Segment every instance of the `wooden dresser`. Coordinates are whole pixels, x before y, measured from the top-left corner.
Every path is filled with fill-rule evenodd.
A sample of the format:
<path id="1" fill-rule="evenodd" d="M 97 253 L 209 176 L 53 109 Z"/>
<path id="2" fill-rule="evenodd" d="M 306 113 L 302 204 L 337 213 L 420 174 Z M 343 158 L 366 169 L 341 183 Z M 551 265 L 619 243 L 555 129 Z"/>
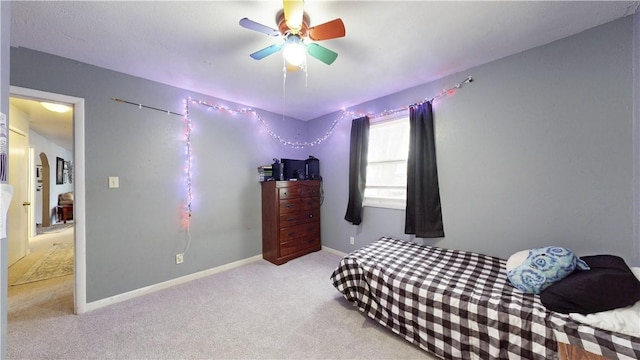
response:
<path id="1" fill-rule="evenodd" d="M 261 183 L 262 189 L 262 226 L 263 258 L 277 265 L 283 264 L 290 260 L 321 249 L 320 226 L 321 182 L 317 180 L 304 180 L 302 181 L 271 181 Z"/>

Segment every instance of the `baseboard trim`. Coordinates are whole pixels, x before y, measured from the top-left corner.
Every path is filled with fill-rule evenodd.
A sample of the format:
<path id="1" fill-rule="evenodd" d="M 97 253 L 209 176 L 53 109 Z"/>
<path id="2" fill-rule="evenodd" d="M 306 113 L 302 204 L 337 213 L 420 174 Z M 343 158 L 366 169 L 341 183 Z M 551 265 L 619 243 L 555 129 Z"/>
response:
<path id="1" fill-rule="evenodd" d="M 334 249 L 324 246 L 322 246 L 322 250 L 326 251 L 330 253 L 332 253 L 339 256 L 343 257 L 347 255 L 346 253 Z"/>
<path id="2" fill-rule="evenodd" d="M 86 304 L 85 311 L 91 311 L 105 307 L 141 296 L 149 294 L 175 286 L 228 270 L 254 262 L 262 259 L 262 255 L 256 255 L 256 256 L 223 265 L 210 269 L 173 279 L 160 283 L 141 288 L 107 298 L 99 300 Z"/>

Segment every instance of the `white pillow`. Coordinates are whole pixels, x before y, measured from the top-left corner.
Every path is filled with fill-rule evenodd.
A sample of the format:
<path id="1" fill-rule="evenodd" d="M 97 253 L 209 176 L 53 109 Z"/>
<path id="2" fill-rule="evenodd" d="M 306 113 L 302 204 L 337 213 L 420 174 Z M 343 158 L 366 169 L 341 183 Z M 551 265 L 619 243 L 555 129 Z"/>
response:
<path id="1" fill-rule="evenodd" d="M 633 305 L 623 308 L 619 308 L 607 311 L 592 314 L 584 315 L 577 313 L 573 313 L 569 314 L 572 319 L 601 329 L 617 332 L 637 337 L 640 337 L 640 300 Z M 630 269 L 640 281 L 640 267 L 631 267 Z"/>
<path id="2" fill-rule="evenodd" d="M 522 250 L 511 255 L 508 259 L 506 264 L 506 268 L 507 272 L 521 265 L 527 259 L 529 252 L 529 250 Z"/>

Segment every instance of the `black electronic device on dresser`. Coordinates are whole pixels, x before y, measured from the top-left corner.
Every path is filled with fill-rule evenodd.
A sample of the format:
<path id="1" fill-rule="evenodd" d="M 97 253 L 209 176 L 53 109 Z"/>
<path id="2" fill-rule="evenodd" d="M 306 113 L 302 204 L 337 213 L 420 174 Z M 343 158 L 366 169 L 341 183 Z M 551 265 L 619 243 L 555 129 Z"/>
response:
<path id="1" fill-rule="evenodd" d="M 273 173 L 273 180 L 287 181 L 292 180 L 321 180 L 319 160 L 313 156 L 309 156 L 309 158 L 305 160 L 289 159 L 283 158 L 279 160 L 275 159 L 272 165 Z"/>
<path id="2" fill-rule="evenodd" d="M 269 181 L 261 183 L 262 197 L 262 236 L 263 258 L 277 265 L 285 263 L 290 260 L 312 252 L 321 250 L 320 225 L 320 206 L 322 202 L 321 180 L 300 180 L 298 181 Z"/>
<path id="3" fill-rule="evenodd" d="M 305 160 L 305 169 L 306 179 L 311 180 L 320 180 L 322 179 L 320 175 L 320 167 L 319 160 L 313 156 L 309 156 L 309 158 Z"/>
<path id="4" fill-rule="evenodd" d="M 283 172 L 283 177 L 281 180 L 306 180 L 305 165 L 305 161 L 303 160 L 288 159 L 282 158 L 281 162 L 283 169 L 282 174 Z"/>

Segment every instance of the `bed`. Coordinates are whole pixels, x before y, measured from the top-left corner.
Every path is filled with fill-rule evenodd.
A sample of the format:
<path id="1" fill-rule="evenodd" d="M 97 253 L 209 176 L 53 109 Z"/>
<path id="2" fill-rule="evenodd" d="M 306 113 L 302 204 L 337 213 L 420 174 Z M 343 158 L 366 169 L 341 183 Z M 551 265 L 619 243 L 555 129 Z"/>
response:
<path id="1" fill-rule="evenodd" d="M 345 256 L 331 276 L 334 287 L 366 315 L 423 349 L 445 359 L 555 359 L 559 357 L 559 344 L 567 344 L 610 359 L 640 359 L 640 338 L 595 328 L 572 320 L 568 315 L 549 311 L 540 301 L 538 296 L 520 292 L 510 285 L 506 275 L 506 260 L 476 253 L 425 246 L 384 236 L 379 240 Z"/>

